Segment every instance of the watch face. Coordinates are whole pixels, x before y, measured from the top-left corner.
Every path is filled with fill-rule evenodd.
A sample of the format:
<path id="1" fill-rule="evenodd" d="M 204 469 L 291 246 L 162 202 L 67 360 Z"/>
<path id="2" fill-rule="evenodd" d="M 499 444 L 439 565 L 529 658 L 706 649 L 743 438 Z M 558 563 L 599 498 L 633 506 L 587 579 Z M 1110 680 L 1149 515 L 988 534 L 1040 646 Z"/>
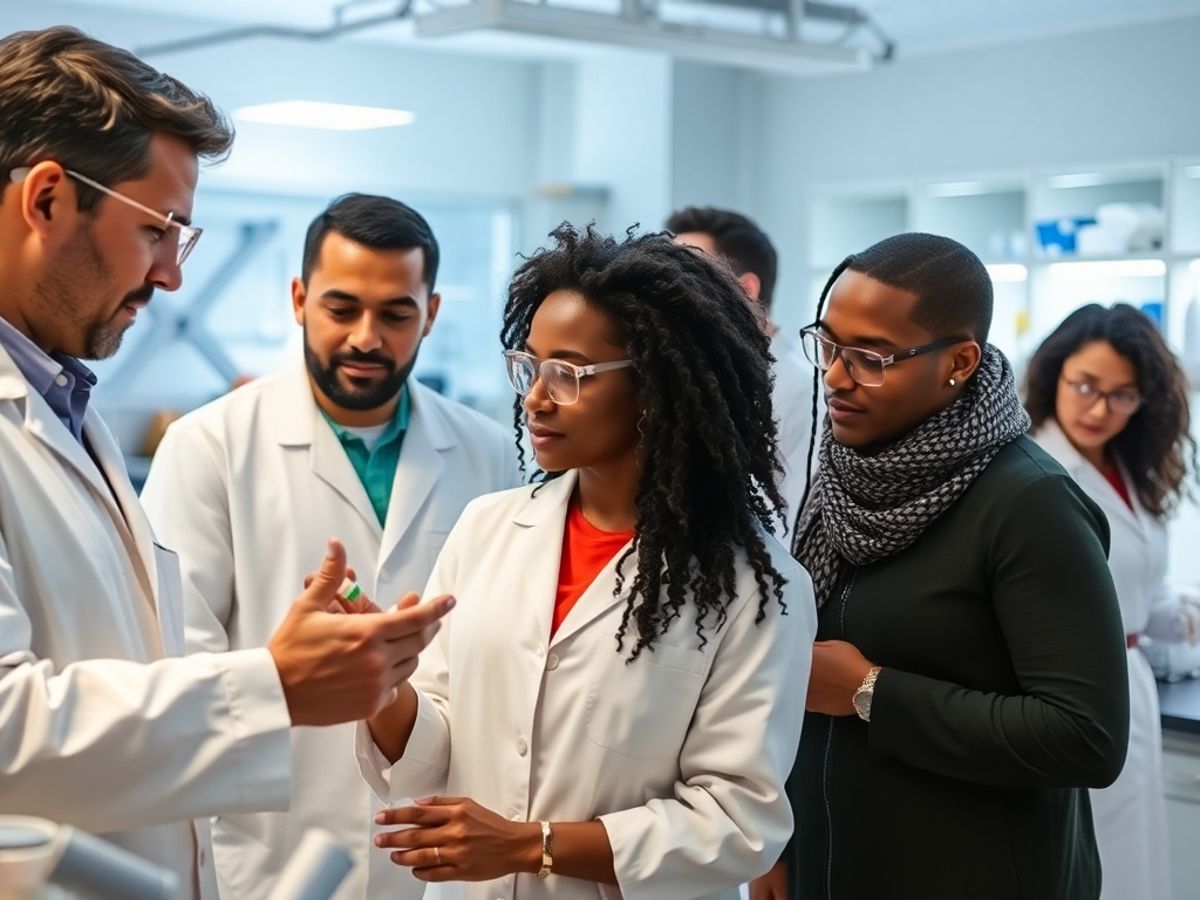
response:
<path id="1" fill-rule="evenodd" d="M 853 705 L 860 718 L 869 721 L 873 692 L 869 691 L 859 691 L 854 696 L 852 700 Z"/>

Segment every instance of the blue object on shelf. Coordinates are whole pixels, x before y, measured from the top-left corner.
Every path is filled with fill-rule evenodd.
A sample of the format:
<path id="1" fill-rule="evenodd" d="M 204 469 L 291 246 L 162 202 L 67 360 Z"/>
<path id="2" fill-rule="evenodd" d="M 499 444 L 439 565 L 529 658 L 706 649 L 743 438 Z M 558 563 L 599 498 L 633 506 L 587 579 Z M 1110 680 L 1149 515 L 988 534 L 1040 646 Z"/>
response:
<path id="1" fill-rule="evenodd" d="M 1144 301 L 1139 306 L 1141 311 L 1154 322 L 1160 330 L 1163 326 L 1163 318 L 1164 306 L 1163 301 L 1160 300 Z"/>
<path id="2" fill-rule="evenodd" d="M 1041 248 L 1052 255 L 1063 254 L 1073 254 L 1077 252 L 1077 231 L 1083 226 L 1097 224 L 1094 216 L 1074 216 L 1041 221 L 1034 223 Z"/>

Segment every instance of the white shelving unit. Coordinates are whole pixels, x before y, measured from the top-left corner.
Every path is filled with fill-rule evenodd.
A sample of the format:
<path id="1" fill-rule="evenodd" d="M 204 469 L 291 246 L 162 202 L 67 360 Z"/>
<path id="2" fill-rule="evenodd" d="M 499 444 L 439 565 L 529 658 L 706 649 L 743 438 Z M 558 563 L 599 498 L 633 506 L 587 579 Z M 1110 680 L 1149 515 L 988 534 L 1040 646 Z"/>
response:
<path id="1" fill-rule="evenodd" d="M 992 271 L 996 292 L 992 339 L 1020 366 L 1031 351 L 1069 312 L 1091 301 L 1106 304 L 1123 301 L 1140 307 L 1159 322 L 1171 346 L 1184 360 L 1194 378 L 1200 379 L 1200 157 L 1135 164 L 1091 165 L 1043 171 L 984 173 L 963 178 L 826 186 L 814 190 L 808 202 L 811 302 L 813 306 L 832 268 L 849 253 L 863 249 L 882 237 L 904 231 L 926 231 L 954 237 L 974 250 Z M 1070 227 L 1060 228 L 1056 223 L 1087 225 L 1106 204 L 1144 204 L 1161 211 L 1163 226 L 1155 241 L 1107 246 L 1101 239 L 1107 235 L 1093 231 L 1070 248 Z M 1065 246 L 1046 246 L 1041 231 L 1068 233 Z M 1096 252 L 1079 252 L 1080 245 L 1098 248 Z"/>

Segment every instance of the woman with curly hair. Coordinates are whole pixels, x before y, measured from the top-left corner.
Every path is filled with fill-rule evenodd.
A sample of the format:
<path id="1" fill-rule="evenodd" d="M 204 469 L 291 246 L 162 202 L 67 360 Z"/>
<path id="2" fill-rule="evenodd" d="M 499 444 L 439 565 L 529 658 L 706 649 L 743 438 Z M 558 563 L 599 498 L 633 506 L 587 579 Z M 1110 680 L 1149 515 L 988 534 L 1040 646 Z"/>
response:
<path id="1" fill-rule="evenodd" d="M 1130 693 L 1130 747 L 1124 767 L 1113 786 L 1090 792 L 1104 878 L 1101 898 L 1163 900 L 1170 897 L 1166 812 L 1162 789 L 1161 727 L 1157 692 L 1150 666 L 1138 647 L 1141 634 L 1158 641 L 1195 643 L 1200 635 L 1200 607 L 1166 590 L 1167 519 L 1186 490 L 1187 469 L 1196 470 L 1196 446 L 1189 434 L 1188 382 L 1152 320 L 1126 303 L 1107 308 L 1092 303 L 1074 312 L 1060 324 L 1032 356 L 1026 376 L 1026 402 L 1037 442 L 1056 458 L 1106 514 L 1112 531 L 1109 565 L 1117 591 L 1126 638 Z"/>
<path id="2" fill-rule="evenodd" d="M 738 885 L 767 870 L 793 829 L 783 785 L 798 744 L 815 621 L 812 583 L 768 530 L 780 504 L 767 341 L 732 276 L 701 255 L 659 234 L 618 240 L 564 226 L 553 233 L 557 246 L 537 252 L 518 269 L 510 285 L 502 335 L 509 378 L 519 397 L 513 408 L 518 445 L 527 429 L 540 472 L 536 486 L 485 496 L 469 506 L 445 543 L 425 595 L 452 594 L 458 603 L 394 704 L 359 729 L 359 767 L 386 808 L 376 822 L 406 827 L 380 833 L 375 842 L 424 881 L 466 881 L 469 898 L 736 898 Z"/>

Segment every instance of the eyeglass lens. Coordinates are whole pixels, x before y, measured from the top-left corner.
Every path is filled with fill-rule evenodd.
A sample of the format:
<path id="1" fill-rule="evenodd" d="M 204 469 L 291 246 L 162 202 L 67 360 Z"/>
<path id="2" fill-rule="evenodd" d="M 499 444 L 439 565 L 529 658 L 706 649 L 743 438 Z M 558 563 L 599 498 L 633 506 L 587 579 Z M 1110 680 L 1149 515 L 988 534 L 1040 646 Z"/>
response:
<path id="1" fill-rule="evenodd" d="M 814 332 L 805 332 L 801 338 L 805 355 L 810 362 L 823 372 L 830 370 L 840 354 L 847 372 L 854 381 L 863 386 L 879 386 L 883 384 L 885 366 L 879 356 L 856 348 L 842 348 L 831 342 L 823 339 Z"/>
<path id="2" fill-rule="evenodd" d="M 561 405 L 567 405 L 577 402 L 579 394 L 579 383 L 574 370 L 567 364 L 557 360 L 543 360 L 540 364 L 540 375 L 551 401 Z M 516 392 L 522 396 L 528 394 L 532 389 L 539 376 L 539 363 L 531 357 L 515 355 L 508 357 L 508 370 L 510 383 Z"/>

